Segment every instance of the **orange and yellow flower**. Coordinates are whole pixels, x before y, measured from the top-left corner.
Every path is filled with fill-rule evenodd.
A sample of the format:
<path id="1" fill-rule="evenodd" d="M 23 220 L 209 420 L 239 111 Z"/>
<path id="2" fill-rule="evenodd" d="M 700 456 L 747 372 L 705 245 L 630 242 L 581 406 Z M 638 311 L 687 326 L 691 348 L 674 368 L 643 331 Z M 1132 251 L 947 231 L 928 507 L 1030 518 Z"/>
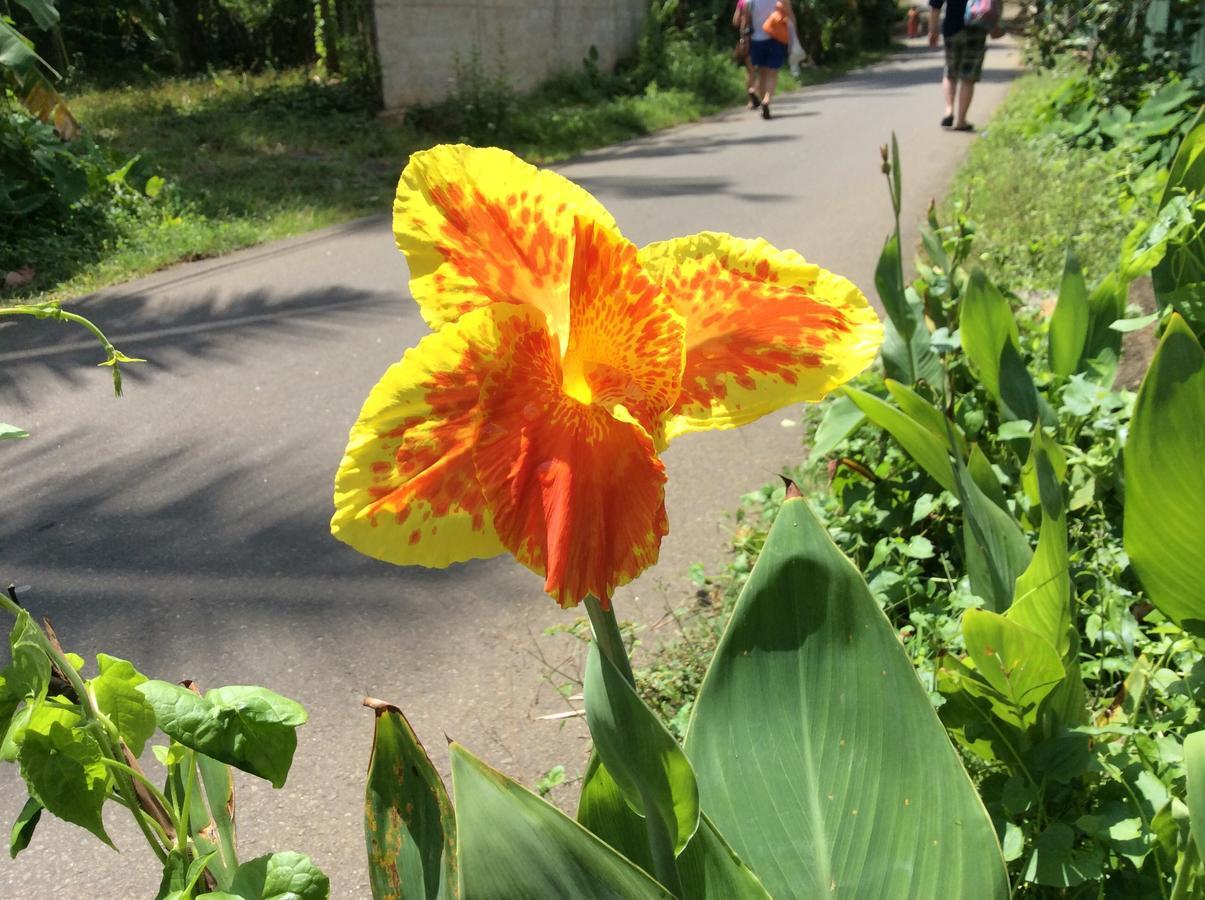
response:
<path id="1" fill-rule="evenodd" d="M 881 323 L 852 283 L 767 244 L 709 232 L 638 248 L 623 238 L 609 213 L 587 192 L 553 172 L 535 169 L 503 150 L 442 146 L 414 155 L 403 173 L 394 204 L 394 232 L 410 267 L 412 293 L 432 331 L 385 373 L 364 403 L 336 478 L 333 534 L 362 552 L 392 563 L 437 566 L 508 552 L 545 579 L 545 590 L 565 607 L 593 594 L 606 604 L 614 590 L 654 563 L 668 526 L 664 502 L 665 469 L 657 453 L 684 432 L 743 425 L 789 403 L 816 400 L 869 365 L 882 339 Z"/>

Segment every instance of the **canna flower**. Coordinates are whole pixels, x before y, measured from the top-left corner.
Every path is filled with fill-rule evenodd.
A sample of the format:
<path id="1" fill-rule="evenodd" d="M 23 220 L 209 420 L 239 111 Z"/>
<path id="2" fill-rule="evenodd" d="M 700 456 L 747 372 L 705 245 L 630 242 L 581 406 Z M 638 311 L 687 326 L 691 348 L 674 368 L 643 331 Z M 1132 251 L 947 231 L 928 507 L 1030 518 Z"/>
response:
<path id="1" fill-rule="evenodd" d="M 332 533 L 359 551 L 389 562 L 437 567 L 508 552 L 545 579 L 544 590 L 566 608 L 593 594 L 606 606 L 614 589 L 655 563 L 668 526 L 664 501 L 665 468 L 657 453 L 686 432 L 740 426 L 789 403 L 817 400 L 867 367 L 881 342 L 882 327 L 865 298 L 849 281 L 767 244 L 709 232 L 635 248 L 593 196 L 559 175 L 527 165 L 506 151 L 457 145 L 414 154 L 401 177 L 394 205 L 394 235 L 409 264 L 411 291 L 432 331 L 386 372 L 363 406 L 336 477 Z"/>

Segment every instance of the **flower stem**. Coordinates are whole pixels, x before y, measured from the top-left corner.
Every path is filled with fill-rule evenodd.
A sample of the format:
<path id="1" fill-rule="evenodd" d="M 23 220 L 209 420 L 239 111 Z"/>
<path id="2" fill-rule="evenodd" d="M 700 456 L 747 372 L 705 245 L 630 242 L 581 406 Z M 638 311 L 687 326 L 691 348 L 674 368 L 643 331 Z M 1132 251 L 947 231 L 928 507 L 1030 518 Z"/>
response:
<path id="1" fill-rule="evenodd" d="M 603 609 L 599 600 L 593 596 L 587 596 L 584 602 L 588 613 L 595 639 L 600 651 L 615 667 L 631 685 L 635 685 L 634 675 L 623 639 L 613 608 Z"/>
<path id="2" fill-rule="evenodd" d="M 613 608 L 604 609 L 597 598 L 588 595 L 585 601 L 596 643 L 600 651 L 634 688 L 635 680 L 627 650 Z M 672 841 L 660 817 L 646 802 L 644 821 L 655 875 L 658 881 L 674 895 L 680 898 L 683 894 Z"/>

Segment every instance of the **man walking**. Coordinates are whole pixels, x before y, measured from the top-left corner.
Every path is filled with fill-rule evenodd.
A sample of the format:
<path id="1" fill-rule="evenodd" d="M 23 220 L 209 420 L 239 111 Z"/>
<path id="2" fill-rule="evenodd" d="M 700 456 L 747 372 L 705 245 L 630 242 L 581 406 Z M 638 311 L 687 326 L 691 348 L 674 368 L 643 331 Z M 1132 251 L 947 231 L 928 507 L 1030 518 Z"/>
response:
<path id="1" fill-rule="evenodd" d="M 956 131 L 974 131 L 974 126 L 967 121 L 967 114 L 973 97 L 975 84 L 980 78 L 985 54 L 988 32 L 986 28 L 965 25 L 967 0 L 929 0 L 930 9 L 929 26 L 929 47 L 937 47 L 940 11 L 944 5 L 945 13 L 939 24 L 945 50 L 945 65 L 942 85 L 946 110 L 940 124 L 944 127 L 951 127 Z M 997 25 L 993 27 L 992 36 L 997 37 L 1002 34 Z"/>

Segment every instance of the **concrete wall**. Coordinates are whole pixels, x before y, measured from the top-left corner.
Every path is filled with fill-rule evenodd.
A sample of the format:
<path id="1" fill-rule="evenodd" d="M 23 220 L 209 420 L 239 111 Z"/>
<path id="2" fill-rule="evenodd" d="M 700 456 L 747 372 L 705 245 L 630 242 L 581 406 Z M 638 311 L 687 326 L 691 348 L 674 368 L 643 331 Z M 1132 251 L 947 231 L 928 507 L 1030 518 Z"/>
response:
<path id="1" fill-rule="evenodd" d="M 514 90 L 530 89 L 556 70 L 577 69 L 593 44 L 598 50 L 600 67 L 608 69 L 634 48 L 649 0 L 375 0 L 376 27 L 381 61 L 385 106 L 393 109 L 445 99 L 456 87 L 457 60 L 467 70 L 477 52 L 482 75 L 492 78 L 502 74 Z"/>

